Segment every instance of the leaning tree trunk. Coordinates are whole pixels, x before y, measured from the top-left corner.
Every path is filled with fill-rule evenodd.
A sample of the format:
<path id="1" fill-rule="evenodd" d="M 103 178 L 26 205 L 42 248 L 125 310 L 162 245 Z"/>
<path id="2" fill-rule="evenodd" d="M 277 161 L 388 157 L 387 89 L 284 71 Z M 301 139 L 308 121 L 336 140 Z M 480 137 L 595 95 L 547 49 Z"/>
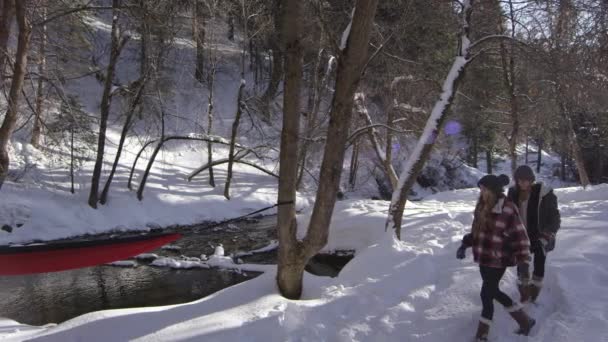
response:
<path id="1" fill-rule="evenodd" d="M 474 0 L 464 0 L 461 21 L 461 34 L 458 54 L 455 59 L 442 87 L 442 92 L 433 109 L 430 116 L 427 121 L 424 131 L 413 152 L 409 157 L 399 178 L 398 187 L 394 190 L 389 210 L 389 213 L 386 224 L 386 229 L 393 229 L 398 239 L 401 239 L 401 224 L 406 201 L 409 191 L 413 186 L 431 152 L 434 145 L 438 138 L 443 126 L 459 84 L 464 74 L 465 69 L 469 62 L 469 55 L 470 43 L 469 39 L 470 27 L 470 18 L 472 11 L 472 4 Z"/>
<path id="2" fill-rule="evenodd" d="M 107 124 L 111 102 L 111 96 L 110 96 L 115 69 L 121 49 L 126 43 L 126 37 L 119 41 L 118 19 L 118 14 L 119 0 L 113 0 L 112 4 L 113 10 L 113 15 L 111 35 L 111 50 L 110 59 L 105 78 L 104 87 L 101 104 L 101 113 L 98 141 L 96 161 L 93 171 L 91 186 L 88 202 L 89 206 L 96 209 L 99 196 L 98 192 L 103 162 Z"/>
<path id="3" fill-rule="evenodd" d="M 226 199 L 230 200 L 230 187 L 232 178 L 233 168 L 233 163 L 235 146 L 240 120 L 242 113 L 242 95 L 245 85 L 245 80 L 241 78 L 241 83 L 239 87 L 237 99 L 237 108 L 235 118 L 232 127 L 230 148 L 229 149 L 229 162 L 228 164 L 226 181 L 224 191 L 224 195 Z"/>
<path id="4" fill-rule="evenodd" d="M 99 202 L 103 205 L 105 205 L 107 201 L 109 190 L 116 170 L 118 165 L 126 138 L 132 124 L 132 120 L 136 109 L 140 102 L 147 79 L 144 75 L 140 80 L 136 95 L 131 101 L 125 120 L 121 134 L 115 158 L 110 173 L 102 191 Z"/>
<path id="5" fill-rule="evenodd" d="M 279 250 L 277 280 L 279 290 L 283 296 L 292 299 L 301 298 L 303 273 L 306 264 L 327 242 L 330 222 L 339 188 L 352 112 L 354 92 L 357 88 L 367 57 L 367 51 L 378 0 L 361 0 L 357 1 L 346 45 L 340 54 L 334 95 L 320 175 L 320 181 L 312 214 L 306 235 L 301 242 L 296 238 L 295 199 L 297 168 L 297 140 L 299 121 L 298 111 L 299 85 L 301 81 L 301 71 L 295 70 L 302 67 L 299 59 L 302 52 L 299 35 L 300 2 L 296 0 L 286 0 L 282 21 L 283 43 L 286 48 L 286 65 L 287 73 L 284 100 L 284 127 L 282 131 L 279 192 L 279 216 L 278 220 L 279 242 Z"/>
<path id="6" fill-rule="evenodd" d="M 379 162 L 382 166 L 382 169 L 385 175 L 388 179 L 391 185 L 391 191 L 394 191 L 398 183 L 398 177 L 392 165 L 392 163 L 382 149 L 380 143 L 378 134 L 376 130 L 373 126 L 373 123 L 364 103 L 364 94 L 357 94 L 355 97 L 355 106 L 358 113 L 364 121 L 367 126 L 369 127 L 367 135 L 372 145 Z M 391 149 L 386 148 L 387 151 Z"/>
<path id="7" fill-rule="evenodd" d="M 17 48 L 17 52 L 15 58 L 14 70 L 9 95 L 7 99 L 7 110 L 1 127 L 0 125 L 0 190 L 8 174 L 10 159 L 8 152 L 8 144 L 16 125 L 18 113 L 19 98 L 23 88 L 24 79 L 27 68 L 27 63 L 28 51 L 32 28 L 30 23 L 26 15 L 26 0 L 21 0 L 16 2 L 16 14 L 19 30 Z"/>
<path id="8" fill-rule="evenodd" d="M 2 11 L 0 14 L 0 89 L 3 87 L 5 66 L 9 56 L 8 49 L 8 40 L 10 36 L 11 26 L 13 18 L 15 14 L 15 5 L 14 0 L 2 0 Z"/>
<path id="9" fill-rule="evenodd" d="M 47 25 L 43 24 L 41 29 L 41 33 L 39 51 L 38 77 L 37 84 L 37 89 L 35 105 L 35 113 L 34 125 L 32 130 L 31 143 L 34 147 L 39 148 L 40 146 L 41 133 L 43 124 L 43 119 L 44 93 L 44 77 L 46 74 L 46 55 L 47 33 Z M 46 20 L 47 12 L 47 7 L 43 5 L 42 14 L 43 20 Z"/>

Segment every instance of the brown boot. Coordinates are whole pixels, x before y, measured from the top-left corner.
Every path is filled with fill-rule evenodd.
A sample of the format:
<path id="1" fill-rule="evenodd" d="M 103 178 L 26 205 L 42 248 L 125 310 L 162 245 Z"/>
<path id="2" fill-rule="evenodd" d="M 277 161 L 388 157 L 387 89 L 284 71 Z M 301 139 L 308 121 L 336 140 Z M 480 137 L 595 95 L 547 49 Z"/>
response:
<path id="1" fill-rule="evenodd" d="M 476 338 L 475 342 L 486 342 L 487 340 L 490 326 L 488 322 L 482 322 L 481 319 L 478 325 L 477 332 L 475 338 Z"/>
<path id="2" fill-rule="evenodd" d="M 527 336 L 534 325 L 535 325 L 536 321 L 528 316 L 523 310 L 524 309 L 520 309 L 516 311 L 509 312 L 513 319 L 519 324 L 519 328 L 516 332 L 516 334 Z"/>

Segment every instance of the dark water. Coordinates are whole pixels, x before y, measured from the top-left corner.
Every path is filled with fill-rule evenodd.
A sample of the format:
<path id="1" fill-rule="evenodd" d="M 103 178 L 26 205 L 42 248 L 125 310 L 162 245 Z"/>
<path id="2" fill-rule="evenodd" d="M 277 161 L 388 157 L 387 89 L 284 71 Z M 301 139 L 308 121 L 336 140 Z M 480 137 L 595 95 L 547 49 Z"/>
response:
<path id="1" fill-rule="evenodd" d="M 26 324 L 39 325 L 50 323 L 58 323 L 89 312 L 108 309 L 167 305 L 189 302 L 206 296 L 227 287 L 256 277 L 260 273 L 248 272 L 240 273 L 232 270 L 216 269 L 174 269 L 153 267 L 146 261 L 137 261 L 137 267 L 120 267 L 105 265 L 61 272 L 18 276 L 0 276 L 0 316 L 7 317 Z M 179 248 L 170 250 L 160 249 L 152 252 L 158 255 L 178 259 L 183 256 L 192 257 L 212 254 L 219 243 L 223 245 L 226 255 L 235 255 L 267 246 L 271 241 L 276 239 L 276 217 L 267 217 L 210 228 L 204 226 L 176 227 L 167 229 L 181 232 L 185 237 L 171 244 Z M 335 276 L 352 256 L 319 255 L 312 259 L 307 268 L 309 272 L 319 275 Z M 246 263 L 276 263 L 276 251 L 272 251 L 239 257 Z"/>

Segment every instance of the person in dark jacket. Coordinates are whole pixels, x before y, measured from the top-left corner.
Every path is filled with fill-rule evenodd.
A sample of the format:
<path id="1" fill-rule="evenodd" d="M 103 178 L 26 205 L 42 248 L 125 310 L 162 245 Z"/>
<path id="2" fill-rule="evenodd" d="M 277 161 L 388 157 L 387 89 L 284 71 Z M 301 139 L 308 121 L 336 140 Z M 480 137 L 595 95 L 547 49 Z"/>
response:
<path id="1" fill-rule="evenodd" d="M 457 252 L 457 259 L 465 258 L 466 248 L 473 247 L 474 262 L 478 262 L 483 283 L 481 288 L 482 312 L 476 335 L 476 342 L 487 341 L 490 326 L 492 322 L 494 310 L 493 301 L 495 300 L 502 304 L 519 325 L 518 334 L 527 335 L 536 322 L 525 313 L 520 304 L 515 302 L 506 294 L 500 290 L 499 283 L 505 272 L 507 267 L 529 262 L 530 258 L 529 241 L 526 230 L 519 217 L 517 207 L 512 201 L 505 197 L 503 187 L 510 183 L 507 175 L 488 175 L 481 178 L 478 184 L 480 188 L 480 195 L 475 210 L 471 233 L 465 235 Z"/>
<path id="2" fill-rule="evenodd" d="M 533 261 L 534 266 L 532 279 L 530 279 L 530 269 L 524 265 L 518 266 L 518 287 L 521 302 L 536 301 L 542 287 L 547 253 L 553 250 L 555 246 L 555 238 L 561 222 L 556 196 L 551 188 L 541 182 L 535 182 L 535 176 L 533 171 L 528 165 L 521 165 L 514 172 L 515 186 L 509 188 L 507 197 L 517 205 L 531 243 L 531 252 L 534 256 Z"/>

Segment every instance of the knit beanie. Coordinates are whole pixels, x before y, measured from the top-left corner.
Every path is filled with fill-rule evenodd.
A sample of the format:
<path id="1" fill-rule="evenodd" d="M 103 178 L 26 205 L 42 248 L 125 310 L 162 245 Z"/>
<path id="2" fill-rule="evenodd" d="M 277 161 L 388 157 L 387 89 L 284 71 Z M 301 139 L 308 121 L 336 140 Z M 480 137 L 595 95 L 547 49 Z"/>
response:
<path id="1" fill-rule="evenodd" d="M 531 182 L 535 182 L 535 176 L 533 170 L 527 165 L 521 165 L 516 169 L 513 176 L 516 181 L 519 180 L 527 180 Z"/>
<path id="2" fill-rule="evenodd" d="M 478 183 L 478 187 L 482 185 L 490 190 L 496 194 L 497 196 L 503 193 L 503 187 L 509 184 L 510 180 L 507 175 L 502 174 L 498 176 L 494 175 L 487 175 L 481 178 Z"/>

